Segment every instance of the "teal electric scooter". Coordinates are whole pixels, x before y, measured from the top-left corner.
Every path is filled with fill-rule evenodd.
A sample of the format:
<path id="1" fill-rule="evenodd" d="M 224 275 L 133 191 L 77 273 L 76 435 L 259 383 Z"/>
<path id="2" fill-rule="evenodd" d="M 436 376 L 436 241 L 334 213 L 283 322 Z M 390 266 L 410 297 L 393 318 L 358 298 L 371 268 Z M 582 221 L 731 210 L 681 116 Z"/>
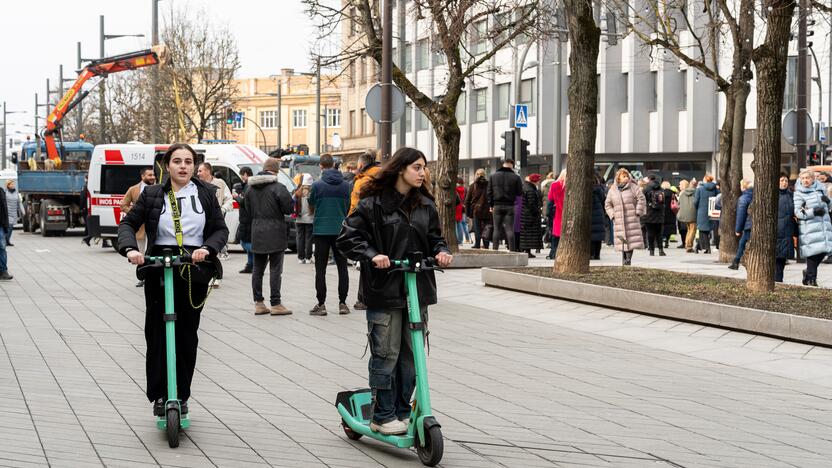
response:
<path id="1" fill-rule="evenodd" d="M 336 406 L 341 416 L 343 429 L 347 437 L 352 440 L 358 440 L 364 435 L 400 448 L 409 448 L 414 446 L 422 463 L 427 466 L 434 466 L 440 462 L 443 454 L 443 440 L 440 425 L 432 415 L 425 355 L 425 324 L 422 320 L 417 292 L 416 278 L 419 273 L 431 270 L 439 270 L 433 258 L 423 258 L 421 253 L 417 252 L 408 255 L 407 259 L 390 261 L 396 267 L 390 272 L 399 271 L 404 272 L 408 303 L 408 326 L 410 330 L 416 374 L 416 384 L 407 433 L 400 435 L 384 435 L 369 428 L 372 410 L 372 390 L 367 388 L 341 392 L 337 395 Z"/>
<path id="2" fill-rule="evenodd" d="M 173 281 L 174 268 L 185 265 L 193 265 L 189 255 L 177 256 L 170 250 L 165 250 L 162 256 L 150 257 L 145 257 L 145 264 L 139 269 L 152 268 L 164 268 L 164 277 L 165 312 L 164 316 L 166 335 L 166 359 L 168 395 L 165 407 L 165 417 L 157 417 L 157 427 L 162 430 L 166 430 L 169 446 L 174 449 L 179 446 L 179 429 L 187 429 L 190 425 L 189 414 L 181 414 L 181 402 L 178 398 L 176 367 L 176 351 L 175 328 L 176 314 L 174 310 Z"/>

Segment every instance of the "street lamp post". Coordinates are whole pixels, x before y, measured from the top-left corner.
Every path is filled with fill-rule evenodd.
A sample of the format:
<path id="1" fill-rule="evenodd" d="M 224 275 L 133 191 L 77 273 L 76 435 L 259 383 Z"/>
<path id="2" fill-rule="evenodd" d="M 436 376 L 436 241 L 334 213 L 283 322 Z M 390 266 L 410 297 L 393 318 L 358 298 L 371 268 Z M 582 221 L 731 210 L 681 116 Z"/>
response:
<path id="1" fill-rule="evenodd" d="M 99 39 L 100 57 L 102 60 L 105 56 L 105 40 L 126 37 L 144 37 L 144 34 L 105 34 L 104 15 L 99 16 L 100 35 Z M 100 139 L 99 143 L 106 142 L 105 104 L 105 81 L 102 81 L 99 90 L 99 111 Z"/>
<path id="2" fill-rule="evenodd" d="M 151 74 L 151 106 L 152 110 L 151 133 L 154 143 L 161 143 L 161 137 L 159 111 L 159 77 L 157 67 L 152 67 Z M 158 10 L 158 4 L 159 0 L 151 0 L 152 6 L 152 22 L 151 41 L 154 46 L 159 43 Z"/>
<path id="3" fill-rule="evenodd" d="M 7 134 L 7 115 L 15 113 L 23 113 L 26 111 L 8 111 L 7 107 L 7 103 L 3 100 L 2 135 L 2 153 L 0 153 L 0 160 L 2 160 L 1 167 L 0 168 L 4 170 L 6 169 L 6 152 L 7 140 L 6 142 Z"/>

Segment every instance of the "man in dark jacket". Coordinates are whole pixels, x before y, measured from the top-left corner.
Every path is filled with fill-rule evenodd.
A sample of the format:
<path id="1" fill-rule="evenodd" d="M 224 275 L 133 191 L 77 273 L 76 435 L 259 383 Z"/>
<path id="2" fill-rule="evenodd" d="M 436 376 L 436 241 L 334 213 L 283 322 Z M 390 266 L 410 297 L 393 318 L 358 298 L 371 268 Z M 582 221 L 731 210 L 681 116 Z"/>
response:
<path id="1" fill-rule="evenodd" d="M 244 274 L 249 274 L 253 272 L 253 255 L 251 251 L 251 247 L 250 226 L 245 226 L 242 224 L 238 224 L 236 237 L 240 244 L 247 254 L 247 261 L 244 267 L 239 273 Z M 248 185 L 248 179 L 254 175 L 251 167 L 245 166 L 241 168 L 239 173 L 242 180 L 241 184 L 236 184 L 232 192 L 232 197 L 238 204 L 241 210 L 244 203 L 244 195 Z"/>
<path id="2" fill-rule="evenodd" d="M 728 269 L 737 270 L 746 248 L 747 243 L 750 239 L 752 226 L 752 219 L 749 211 L 750 205 L 753 200 L 753 189 L 750 183 L 744 182 L 747 183 L 747 188 L 741 194 L 737 202 L 735 229 L 736 236 L 740 237 L 739 244 L 735 257 L 730 265 Z"/>
<path id="3" fill-rule="evenodd" d="M 314 209 L 313 235 L 315 263 L 315 282 L 317 303 L 310 311 L 310 315 L 322 316 L 327 315 L 325 304 L 327 290 L 325 277 L 330 251 L 332 251 L 337 267 L 338 277 L 339 314 L 349 314 L 350 310 L 346 303 L 349 283 L 346 259 L 336 247 L 336 239 L 341 230 L 341 226 L 349 211 L 351 190 L 350 184 L 345 181 L 341 172 L 333 168 L 334 163 L 332 155 L 323 154 L 320 159 L 320 166 L 322 170 L 321 179 L 313 183 L 309 197 L 309 203 Z"/>
<path id="4" fill-rule="evenodd" d="M 286 187 L 278 181 L 279 162 L 278 158 L 270 158 L 264 163 L 263 172 L 248 178 L 248 186 L 243 195 L 245 202 L 241 205 L 240 216 L 241 230 L 250 237 L 251 244 L 250 249 L 254 256 L 254 262 L 252 278 L 252 288 L 255 305 L 255 315 L 287 315 L 293 313 L 282 305 L 280 293 L 284 255 L 288 243 L 285 215 L 291 214 L 293 209 L 292 199 Z M 270 266 L 270 308 L 265 307 L 262 289 L 263 277 L 267 262 Z"/>
<path id="5" fill-rule="evenodd" d="M 7 262 L 6 233 L 12 227 L 9 223 L 6 200 L 6 195 L 4 190 L 0 190 L 0 281 L 7 281 L 13 279 L 13 276 L 8 273 Z"/>
<path id="6" fill-rule="evenodd" d="M 649 181 L 643 191 L 645 196 L 647 208 L 646 214 L 642 218 L 642 222 L 647 232 L 648 247 L 651 256 L 655 255 L 655 249 L 658 246 L 660 256 L 666 256 L 664 249 L 662 235 L 665 217 L 665 193 L 655 175 L 651 175 L 648 179 Z"/>
<path id="7" fill-rule="evenodd" d="M 522 196 L 523 189 L 521 178 L 513 171 L 514 161 L 505 159 L 501 168 L 489 177 L 487 193 L 488 203 L 492 210 L 493 218 L 493 250 L 498 250 L 501 239 L 505 238 L 509 251 L 514 247 L 514 215 L 516 198 Z"/>

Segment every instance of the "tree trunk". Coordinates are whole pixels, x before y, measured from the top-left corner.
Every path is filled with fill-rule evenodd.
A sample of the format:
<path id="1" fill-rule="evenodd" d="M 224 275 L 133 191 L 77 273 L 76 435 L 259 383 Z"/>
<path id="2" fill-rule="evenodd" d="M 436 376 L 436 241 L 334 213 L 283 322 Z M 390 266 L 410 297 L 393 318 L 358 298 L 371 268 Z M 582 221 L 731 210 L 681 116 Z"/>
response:
<path id="1" fill-rule="evenodd" d="M 720 167 L 720 188 L 722 196 L 722 206 L 720 218 L 720 254 L 719 261 L 725 263 L 731 262 L 736 254 L 739 238 L 735 236 L 736 228 L 736 213 L 737 201 L 741 192 L 740 187 L 740 182 L 742 178 L 742 167 L 745 125 L 747 110 L 746 105 L 750 87 L 746 81 L 736 80 L 732 85 L 732 103 L 733 109 L 731 116 L 733 120 L 730 133 L 731 141 L 727 164 Z"/>
<path id="2" fill-rule="evenodd" d="M 720 218 L 720 230 L 719 261 L 725 263 L 731 261 L 735 255 L 738 244 L 733 232 L 733 226 L 736 214 L 736 196 L 732 194 L 731 185 L 724 182 L 720 186 L 723 199 L 723 206 Z M 730 180 L 733 134 L 735 120 L 736 87 L 732 84 L 725 93 L 726 101 L 726 112 L 720 133 L 719 150 L 719 180 L 724 181 Z M 726 199 L 733 199 L 733 203 L 726 203 Z M 730 227 L 726 229 L 730 221 Z"/>
<path id="3" fill-rule="evenodd" d="M 434 126 L 439 148 L 439 153 L 434 174 L 431 174 L 435 187 L 434 193 L 439 216 L 441 230 L 450 250 L 454 254 L 458 252 L 458 240 L 456 236 L 456 223 L 455 219 L 456 205 L 456 181 L 458 176 L 459 156 L 459 150 L 461 134 L 458 124 L 453 119 Z"/>
<path id="4" fill-rule="evenodd" d="M 764 0 L 763 5 L 768 11 L 767 31 L 763 44 L 755 50 L 754 59 L 757 72 L 757 119 L 758 135 L 752 167 L 755 174 L 754 202 L 750 205 L 753 222 L 752 235 L 746 255 L 747 287 L 753 291 L 764 292 L 774 290 L 774 264 L 776 241 L 776 229 L 778 205 L 778 183 L 781 160 L 781 119 L 785 84 L 787 55 L 790 30 L 795 4 L 792 0 Z"/>
<path id="5" fill-rule="evenodd" d="M 562 272 L 584 273 L 589 271 L 590 242 L 592 207 L 591 189 L 593 182 L 594 154 L 597 129 L 597 60 L 599 51 L 600 31 L 594 21 L 592 3 L 587 0 L 565 0 L 565 7 L 571 47 L 569 61 L 572 78 L 568 93 L 568 104 L 570 120 L 567 166 L 567 188 L 565 196 L 561 240 L 556 254 L 555 271 Z"/>

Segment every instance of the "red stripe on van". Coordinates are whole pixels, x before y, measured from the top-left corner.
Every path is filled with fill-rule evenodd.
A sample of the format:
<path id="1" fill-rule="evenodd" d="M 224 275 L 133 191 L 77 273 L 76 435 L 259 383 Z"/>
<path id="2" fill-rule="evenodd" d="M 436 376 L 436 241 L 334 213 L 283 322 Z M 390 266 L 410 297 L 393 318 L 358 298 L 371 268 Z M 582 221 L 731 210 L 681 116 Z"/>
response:
<path id="1" fill-rule="evenodd" d="M 256 164 L 260 162 L 257 159 L 252 151 L 244 146 L 241 145 L 237 145 L 237 147 L 251 162 Z"/>
<path id="2" fill-rule="evenodd" d="M 112 164 L 116 165 L 119 164 L 124 164 L 123 157 L 120 150 L 105 150 L 105 164 Z"/>

